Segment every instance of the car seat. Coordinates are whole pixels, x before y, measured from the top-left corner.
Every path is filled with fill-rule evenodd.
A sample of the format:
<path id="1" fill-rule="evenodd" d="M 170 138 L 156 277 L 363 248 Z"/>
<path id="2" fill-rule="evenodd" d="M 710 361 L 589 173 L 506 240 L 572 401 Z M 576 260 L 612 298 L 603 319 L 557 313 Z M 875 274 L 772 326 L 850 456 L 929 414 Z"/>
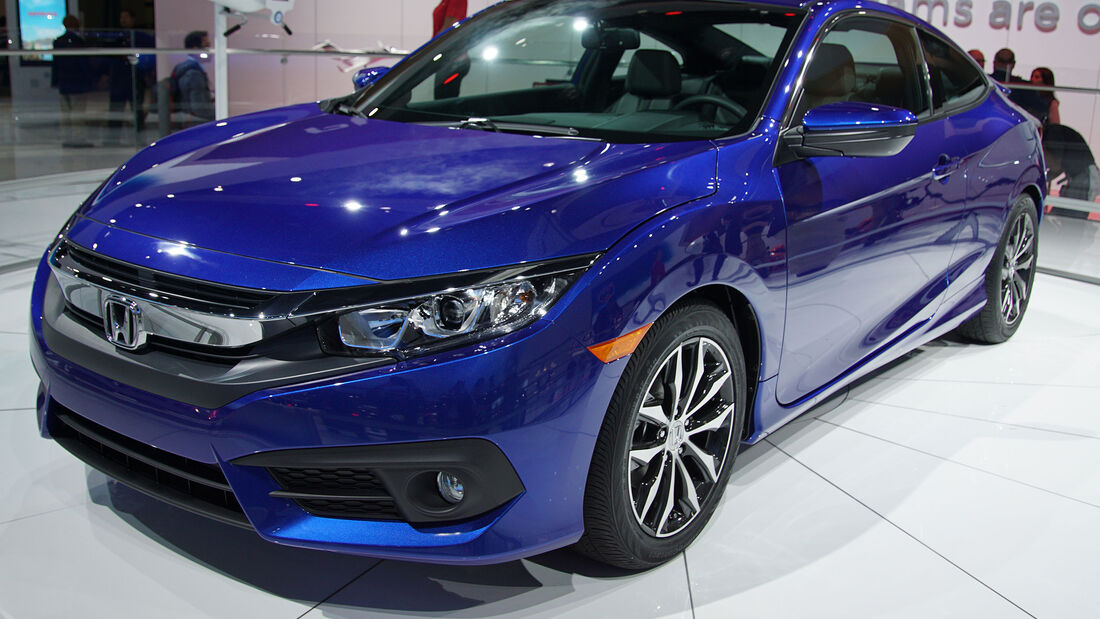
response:
<path id="1" fill-rule="evenodd" d="M 627 114 L 640 111 L 659 110 L 667 110 L 672 107 L 673 97 L 680 95 L 682 78 L 679 64 L 672 53 L 666 50 L 640 49 L 635 52 L 629 66 L 625 86 L 627 92 L 606 111 L 615 114 Z"/>
<path id="2" fill-rule="evenodd" d="M 799 120 L 806 111 L 825 104 L 850 100 L 856 89 L 856 77 L 854 60 L 850 52 L 843 44 L 823 44 L 814 53 L 805 80 L 804 93 L 800 108 Z"/>

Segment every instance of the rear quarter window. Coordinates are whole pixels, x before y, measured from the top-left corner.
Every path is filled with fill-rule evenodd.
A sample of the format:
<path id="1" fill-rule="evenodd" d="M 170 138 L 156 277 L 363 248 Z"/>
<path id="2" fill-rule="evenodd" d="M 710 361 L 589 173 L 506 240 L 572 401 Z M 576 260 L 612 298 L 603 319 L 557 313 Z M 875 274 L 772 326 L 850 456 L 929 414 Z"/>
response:
<path id="1" fill-rule="evenodd" d="M 921 31 L 919 34 L 929 72 L 934 107 L 935 111 L 948 110 L 966 106 L 980 99 L 985 91 L 986 82 L 983 74 L 969 60 L 945 41 L 929 33 Z"/>

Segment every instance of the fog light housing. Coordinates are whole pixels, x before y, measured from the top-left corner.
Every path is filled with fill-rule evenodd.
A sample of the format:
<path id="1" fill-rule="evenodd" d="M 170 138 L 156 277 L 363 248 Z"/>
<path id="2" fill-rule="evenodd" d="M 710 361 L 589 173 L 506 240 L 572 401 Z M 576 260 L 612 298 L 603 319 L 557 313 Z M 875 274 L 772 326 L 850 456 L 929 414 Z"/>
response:
<path id="1" fill-rule="evenodd" d="M 444 471 L 438 473 L 436 478 L 438 491 L 443 499 L 451 504 L 456 504 L 462 501 L 464 497 L 464 486 L 462 480 L 457 475 Z"/>

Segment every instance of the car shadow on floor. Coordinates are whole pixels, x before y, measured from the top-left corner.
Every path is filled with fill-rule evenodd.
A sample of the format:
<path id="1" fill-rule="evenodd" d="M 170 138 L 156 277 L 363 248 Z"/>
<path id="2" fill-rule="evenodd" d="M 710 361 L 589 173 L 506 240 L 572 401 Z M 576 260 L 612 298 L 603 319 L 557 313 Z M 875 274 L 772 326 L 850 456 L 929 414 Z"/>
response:
<path id="1" fill-rule="evenodd" d="M 138 532 L 178 554 L 233 579 L 284 598 L 307 602 L 316 602 L 331 594 L 335 589 L 378 563 L 377 559 L 282 546 L 265 541 L 254 532 L 219 522 L 176 508 L 128 487 L 89 468 L 88 489 L 92 502 L 109 509 Z"/>
<path id="2" fill-rule="evenodd" d="M 637 573 L 602 565 L 564 548 L 526 560 L 486 566 L 454 566 L 411 563 L 290 547 L 269 542 L 250 531 L 222 523 L 170 506 L 89 469 L 88 490 L 93 502 L 107 508 L 140 533 L 185 558 L 242 583 L 277 596 L 306 603 L 319 603 L 369 571 L 370 586 L 351 587 L 340 599 L 340 607 L 423 613 L 446 612 L 492 605 L 495 612 L 518 610 L 573 593 L 572 581 L 576 577 L 609 581 L 632 579 Z"/>
<path id="3" fill-rule="evenodd" d="M 627 598 L 643 594 L 654 581 L 685 578 L 683 556 L 650 571 L 632 572 L 606 566 L 564 549 L 523 560 L 488 566 L 447 566 L 385 560 L 282 546 L 264 540 L 254 533 L 183 511 L 93 472 L 89 476 L 89 491 L 95 503 L 110 509 L 134 529 L 177 554 L 246 585 L 280 597 L 313 604 L 325 601 L 324 612 L 338 616 L 377 612 L 401 614 L 440 614 L 473 610 L 476 614 L 498 615 L 557 607 L 564 602 L 576 609 L 614 591 Z M 737 544 L 751 550 L 761 544 L 774 549 L 775 522 L 802 518 L 805 506 L 795 500 L 763 523 L 756 523 L 751 512 L 733 519 L 749 518 L 726 532 L 715 532 L 715 523 L 724 529 L 731 517 L 717 518 L 704 533 L 702 543 Z M 785 460 L 766 442 L 742 448 L 737 469 L 726 492 L 736 498 L 747 487 L 758 486 L 757 491 L 774 494 L 783 488 L 770 488 Z M 827 425 L 802 423 L 847 405 L 847 387 L 797 418 L 781 434 L 807 437 L 830 430 Z M 767 580 L 780 578 L 813 563 L 819 555 L 801 553 L 807 549 L 824 552 L 818 542 L 809 543 L 794 535 L 790 557 L 797 560 L 768 575 Z M 839 528 L 825 548 L 832 550 L 864 534 L 867 523 L 859 519 Z M 925 353 L 919 348 L 857 382 L 852 389 L 885 372 L 896 371 Z M 739 554 L 751 564 L 754 552 Z M 957 346 L 953 343 L 938 341 L 930 346 Z M 748 563 L 736 569 L 758 572 Z M 742 589 L 730 583 L 726 595 Z M 723 504 L 718 513 L 734 508 Z"/>

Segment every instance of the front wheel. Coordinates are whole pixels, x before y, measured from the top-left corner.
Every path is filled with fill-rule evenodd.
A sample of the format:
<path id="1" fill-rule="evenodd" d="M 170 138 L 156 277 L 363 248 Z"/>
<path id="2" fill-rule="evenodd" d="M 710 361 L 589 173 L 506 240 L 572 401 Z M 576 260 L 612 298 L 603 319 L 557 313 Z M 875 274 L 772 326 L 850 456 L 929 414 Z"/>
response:
<path id="1" fill-rule="evenodd" d="M 656 322 L 629 360 L 612 399 L 597 443 L 586 487 L 584 511 L 585 532 L 576 549 L 602 562 L 629 569 L 640 569 L 660 564 L 684 550 L 704 527 L 720 499 L 734 462 L 745 416 L 746 383 L 743 352 L 733 326 L 724 313 L 713 305 L 701 303 L 678 306 Z"/>
<path id="2" fill-rule="evenodd" d="M 1036 269 L 1038 234 L 1038 222 L 1036 205 L 1031 197 L 1026 194 L 1018 198 L 1008 216 L 1007 223 L 992 260 L 986 271 L 986 283 L 987 303 L 981 311 L 958 328 L 959 335 L 981 343 L 1001 343 L 1010 338 L 1020 326 L 1031 296 Z"/>

